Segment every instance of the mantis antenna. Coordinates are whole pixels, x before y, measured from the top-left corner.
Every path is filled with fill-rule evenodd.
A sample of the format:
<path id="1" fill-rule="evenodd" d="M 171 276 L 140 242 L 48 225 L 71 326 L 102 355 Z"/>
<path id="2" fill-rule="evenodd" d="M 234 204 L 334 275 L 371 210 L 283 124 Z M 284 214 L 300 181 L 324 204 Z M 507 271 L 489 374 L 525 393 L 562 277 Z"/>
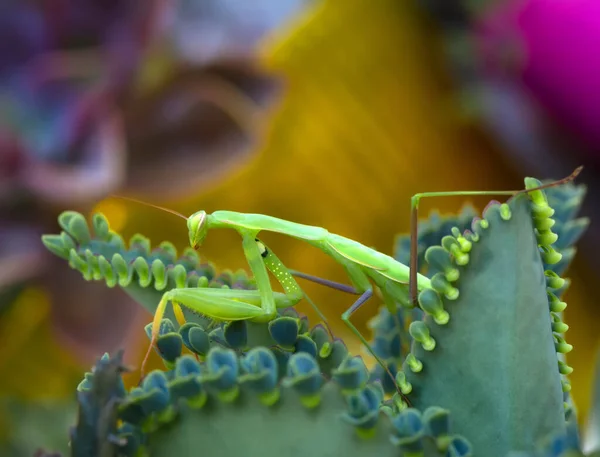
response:
<path id="1" fill-rule="evenodd" d="M 184 219 L 184 220 L 188 220 L 188 218 L 182 214 L 174 210 L 157 205 L 153 204 L 140 200 L 130 197 L 121 196 L 113 194 L 109 197 L 130 201 L 150 207 L 170 213 Z"/>

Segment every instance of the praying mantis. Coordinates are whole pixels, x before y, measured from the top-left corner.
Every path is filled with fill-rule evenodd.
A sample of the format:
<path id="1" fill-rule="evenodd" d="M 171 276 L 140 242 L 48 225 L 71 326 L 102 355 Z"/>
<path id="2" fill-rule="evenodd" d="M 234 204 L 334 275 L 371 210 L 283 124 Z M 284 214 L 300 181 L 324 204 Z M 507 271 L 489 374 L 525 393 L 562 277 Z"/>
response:
<path id="1" fill-rule="evenodd" d="M 170 212 L 186 220 L 190 245 L 196 250 L 202 245 L 209 231 L 216 229 L 233 229 L 241 236 L 243 252 L 256 282 L 257 290 L 239 290 L 200 288 L 188 288 L 172 289 L 164 293 L 155 312 L 152 327 L 151 342 L 141 367 L 142 375 L 152 349 L 156 344 L 161 323 L 167 304 L 171 302 L 177 321 L 182 326 L 185 322 L 182 306 L 218 321 L 230 321 L 247 320 L 257 322 L 269 322 L 277 317 L 277 309 L 293 307 L 303 298 L 308 298 L 295 280 L 295 276 L 359 296 L 349 308 L 342 314 L 341 319 L 356 336 L 381 366 L 389 373 L 388 368 L 375 353 L 368 342 L 350 320 L 351 315 L 372 298 L 375 286 L 394 317 L 398 305 L 411 308 L 418 305 L 418 293 L 432 287 L 429 278 L 418 273 L 417 256 L 417 228 L 419 203 L 421 199 L 431 197 L 477 195 L 506 195 L 515 196 L 567 183 L 575 179 L 583 167 L 579 167 L 565 178 L 533 188 L 513 191 L 464 191 L 430 192 L 415 194 L 411 199 L 411 219 L 410 230 L 411 244 L 410 267 L 391 257 L 348 238 L 329 232 L 324 228 L 300 224 L 266 215 L 242 213 L 229 211 L 216 211 L 210 214 L 202 210 L 187 217 L 175 211 L 126 197 L 120 197 Z M 262 231 L 273 232 L 288 236 L 307 243 L 334 259 L 345 271 L 353 286 L 338 283 L 288 269 L 275 254 L 257 236 Z M 273 291 L 269 276 L 270 272 L 283 289 L 283 293 Z"/>

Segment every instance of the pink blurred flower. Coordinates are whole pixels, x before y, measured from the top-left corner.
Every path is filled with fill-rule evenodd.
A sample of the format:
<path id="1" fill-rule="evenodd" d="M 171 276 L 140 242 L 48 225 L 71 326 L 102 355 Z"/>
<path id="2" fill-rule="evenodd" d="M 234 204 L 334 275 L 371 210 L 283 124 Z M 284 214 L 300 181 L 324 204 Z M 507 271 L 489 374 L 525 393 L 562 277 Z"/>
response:
<path id="1" fill-rule="evenodd" d="M 557 122 L 576 135 L 600 156 L 600 2 L 596 0 L 515 0 L 499 4 L 486 10 L 477 19 L 475 29 L 480 57 L 485 63 L 485 70 L 495 75 L 519 79 L 540 106 Z"/>

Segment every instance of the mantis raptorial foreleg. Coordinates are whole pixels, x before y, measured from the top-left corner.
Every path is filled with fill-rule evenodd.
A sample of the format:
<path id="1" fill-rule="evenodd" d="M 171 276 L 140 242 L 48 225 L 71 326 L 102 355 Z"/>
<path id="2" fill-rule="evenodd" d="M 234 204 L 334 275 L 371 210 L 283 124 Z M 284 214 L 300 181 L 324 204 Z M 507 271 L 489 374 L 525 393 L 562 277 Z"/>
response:
<path id="1" fill-rule="evenodd" d="M 252 320 L 263 322 L 269 321 L 275 318 L 277 308 L 285 308 L 292 307 L 305 297 L 321 317 L 325 320 L 322 313 L 318 308 L 302 290 L 285 266 L 270 250 L 252 234 L 242 234 L 243 242 L 243 250 L 257 285 L 257 290 L 230 290 L 203 288 L 190 288 L 172 289 L 163 295 L 155 313 L 152 328 L 152 336 L 150 346 L 142 364 L 142 376 L 148 358 L 157 340 L 161 322 L 168 302 L 171 301 L 177 321 L 181 325 L 186 322 L 181 306 L 194 312 L 202 314 L 219 321 Z M 273 292 L 269 279 L 267 270 L 273 275 L 284 289 L 284 293 Z"/>
<path id="2" fill-rule="evenodd" d="M 261 243 L 255 239 L 256 233 L 245 233 L 241 233 L 243 251 L 256 282 L 257 290 L 230 290 L 203 288 L 189 288 L 171 289 L 163 295 L 155 313 L 152 326 L 151 343 L 142 364 L 141 371 L 143 376 L 146 363 L 159 335 L 160 326 L 168 301 L 172 303 L 176 318 L 180 325 L 186 321 L 181 306 L 194 312 L 205 315 L 219 321 L 250 320 L 268 321 L 276 317 L 276 308 L 294 306 L 302 297 L 301 289 L 299 294 L 289 284 L 281 285 L 291 293 L 282 294 L 273 292 L 269 279 L 266 265 L 262 256 Z"/>
<path id="3" fill-rule="evenodd" d="M 299 300 L 304 297 L 324 323 L 331 337 L 333 338 L 333 334 L 322 311 L 319 308 L 299 286 L 295 279 L 292 271 L 287 269 L 281 260 L 269 249 L 263 243 L 256 239 L 264 262 L 266 267 L 275 277 L 284 289 L 285 294 L 289 297 Z"/>

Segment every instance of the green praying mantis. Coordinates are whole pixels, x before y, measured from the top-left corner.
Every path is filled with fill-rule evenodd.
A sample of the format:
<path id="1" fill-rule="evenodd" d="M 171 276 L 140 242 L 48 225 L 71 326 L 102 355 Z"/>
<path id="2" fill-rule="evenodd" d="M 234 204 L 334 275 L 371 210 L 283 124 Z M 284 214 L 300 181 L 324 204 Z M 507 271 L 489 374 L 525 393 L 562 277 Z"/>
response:
<path id="1" fill-rule="evenodd" d="M 151 342 L 141 367 L 142 375 L 152 349 L 156 344 L 160 326 L 167 304 L 171 302 L 176 318 L 180 325 L 186 323 L 182 307 L 219 321 L 231 321 L 246 320 L 257 322 L 269 322 L 277 317 L 277 309 L 293 307 L 304 298 L 308 299 L 294 277 L 306 279 L 345 292 L 359 296 L 341 316 L 342 320 L 390 376 L 388 368 L 375 353 L 366 339 L 350 320 L 351 316 L 371 298 L 376 287 L 389 311 L 395 316 L 398 305 L 411 308 L 418 305 L 418 293 L 432 286 L 428 277 L 418 273 L 417 256 L 417 228 L 419 203 L 422 198 L 431 197 L 477 195 L 508 195 L 513 196 L 567 183 L 575 179 L 583 168 L 579 167 L 566 178 L 533 188 L 514 191 L 465 191 L 431 192 L 415 194 L 411 199 L 410 252 L 410 266 L 406 266 L 393 258 L 348 238 L 329 232 L 323 228 L 296 223 L 261 214 L 251 214 L 228 211 L 217 211 L 210 214 L 201 210 L 187 217 L 175 211 L 126 197 L 120 197 L 164 210 L 186 219 L 190 244 L 195 250 L 201 246 L 210 230 L 217 229 L 233 229 L 241 236 L 243 251 L 256 282 L 257 290 L 242 290 L 199 288 L 172 289 L 164 293 L 156 310 L 152 325 Z M 257 236 L 262 231 L 275 232 L 303 241 L 321 250 L 343 267 L 352 285 L 346 285 L 288 269 L 275 254 Z M 269 271 L 282 287 L 283 292 L 273 291 L 269 276 Z"/>

